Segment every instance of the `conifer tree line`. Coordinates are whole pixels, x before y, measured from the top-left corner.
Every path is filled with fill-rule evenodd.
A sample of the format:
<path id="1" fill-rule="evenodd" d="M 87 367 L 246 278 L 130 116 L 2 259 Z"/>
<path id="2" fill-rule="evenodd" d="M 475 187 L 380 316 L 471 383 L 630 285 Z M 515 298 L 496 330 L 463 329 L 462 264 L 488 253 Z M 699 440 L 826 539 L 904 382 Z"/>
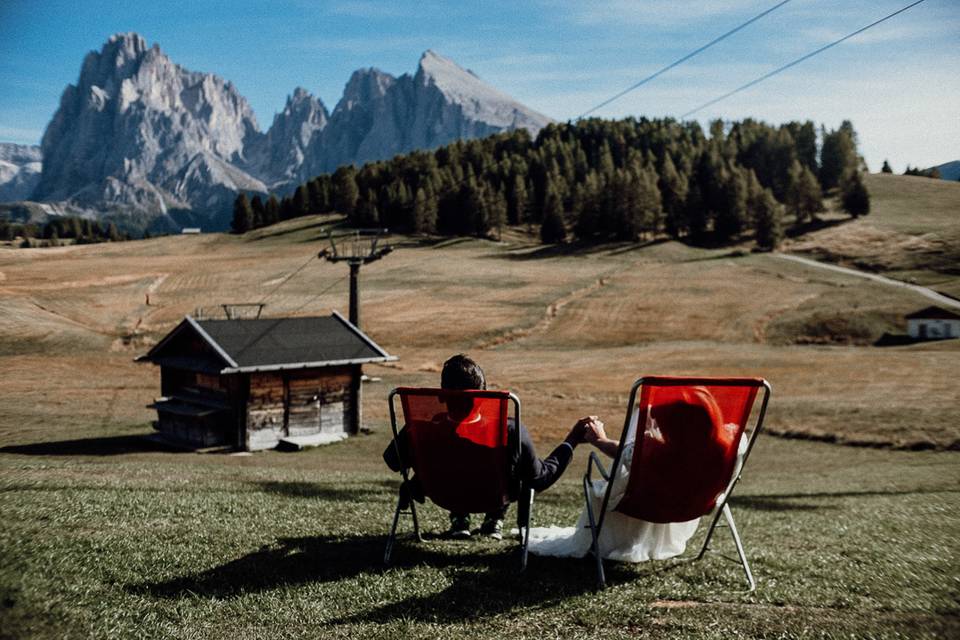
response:
<path id="1" fill-rule="evenodd" d="M 22 237 L 22 247 L 39 246 L 59 246 L 62 240 L 71 239 L 77 244 L 89 244 L 109 241 L 113 242 L 130 239 L 130 235 L 119 231 L 115 223 L 105 222 L 72 216 L 54 217 L 46 223 L 16 222 L 0 219 L 0 240 L 11 240 Z"/>
<path id="2" fill-rule="evenodd" d="M 546 126 L 534 140 L 525 129 L 451 144 L 433 151 L 417 151 L 360 167 L 344 166 L 299 185 L 291 196 L 283 198 L 238 195 L 232 226 L 237 233 L 298 216 L 335 211 L 344 214 L 357 227 L 388 227 L 391 231 L 485 237 L 497 236 L 504 225 L 525 225 L 538 229 L 543 243 L 563 242 L 572 236 L 580 241 L 639 240 L 663 234 L 692 241 L 730 242 L 752 233 L 761 248 L 775 248 L 788 224 L 804 224 L 815 217 L 826 194 L 836 194 L 852 216 L 869 213 L 869 195 L 861 180 L 862 162 L 857 153 L 856 133 L 848 121 L 832 132 L 809 121 L 773 126 L 749 119 L 733 123 L 713 122 L 706 133 L 697 122 L 629 118 L 618 121 L 595 119 Z"/>

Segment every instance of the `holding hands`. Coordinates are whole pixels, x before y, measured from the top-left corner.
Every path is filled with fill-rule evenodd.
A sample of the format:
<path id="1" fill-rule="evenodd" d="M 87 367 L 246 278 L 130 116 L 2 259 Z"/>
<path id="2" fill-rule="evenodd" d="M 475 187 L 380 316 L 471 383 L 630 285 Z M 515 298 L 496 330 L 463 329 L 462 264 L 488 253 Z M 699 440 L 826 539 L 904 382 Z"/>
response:
<path id="1" fill-rule="evenodd" d="M 577 421 L 568 436 L 567 440 L 574 444 L 585 442 L 592 444 L 605 454 L 611 457 L 615 455 L 616 450 L 618 446 L 618 442 L 607 437 L 604 427 L 604 423 L 600 420 L 598 416 L 587 416 Z"/>

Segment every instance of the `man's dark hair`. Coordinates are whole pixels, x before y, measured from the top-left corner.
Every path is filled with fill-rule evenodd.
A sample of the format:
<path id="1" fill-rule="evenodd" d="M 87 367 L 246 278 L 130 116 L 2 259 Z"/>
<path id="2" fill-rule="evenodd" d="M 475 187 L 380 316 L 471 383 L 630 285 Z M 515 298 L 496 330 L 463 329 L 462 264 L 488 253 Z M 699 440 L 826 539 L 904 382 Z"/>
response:
<path id="1" fill-rule="evenodd" d="M 444 364 L 441 375 L 441 387 L 445 389 L 459 390 L 472 389 L 486 389 L 484 373 L 478 364 L 464 354 L 458 354 L 447 360 Z"/>

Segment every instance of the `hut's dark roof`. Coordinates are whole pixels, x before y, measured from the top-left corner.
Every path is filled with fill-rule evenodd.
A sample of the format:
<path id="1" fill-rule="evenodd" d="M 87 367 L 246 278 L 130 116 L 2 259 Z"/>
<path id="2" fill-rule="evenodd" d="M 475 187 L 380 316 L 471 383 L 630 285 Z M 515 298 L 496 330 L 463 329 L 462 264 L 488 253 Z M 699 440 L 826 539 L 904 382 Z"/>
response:
<path id="1" fill-rule="evenodd" d="M 930 306 L 905 316 L 906 319 L 960 319 L 960 314 L 935 306 Z"/>
<path id="2" fill-rule="evenodd" d="M 182 331 L 193 331 L 217 353 L 222 361 L 221 373 L 263 370 L 274 370 L 386 361 L 395 359 L 335 311 L 331 316 L 311 317 L 217 320 L 198 320 L 188 317 L 142 358 L 159 364 L 178 358 L 182 359 L 193 354 L 171 353 L 167 345 L 175 343 L 172 338 Z"/>

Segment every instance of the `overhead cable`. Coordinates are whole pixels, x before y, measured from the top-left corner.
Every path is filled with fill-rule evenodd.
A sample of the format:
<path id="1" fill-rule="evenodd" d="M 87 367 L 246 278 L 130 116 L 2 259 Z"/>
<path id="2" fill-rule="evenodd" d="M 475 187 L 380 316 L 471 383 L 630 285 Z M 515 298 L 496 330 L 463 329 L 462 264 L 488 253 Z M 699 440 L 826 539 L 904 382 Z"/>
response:
<path id="1" fill-rule="evenodd" d="M 788 69 L 837 45 L 921 3 L 926 0 L 918 0 L 878 20 L 847 35 L 817 49 L 737 88 L 707 102 L 683 114 L 679 117 L 683 119 L 693 114 L 747 89 Z"/>
<path id="2" fill-rule="evenodd" d="M 792 0 L 784 0 L 714 39 L 708 43 L 689 53 L 641 80 L 578 116 L 574 120 L 579 120 L 616 100 L 686 61 L 746 27 L 756 21 L 771 13 Z"/>

